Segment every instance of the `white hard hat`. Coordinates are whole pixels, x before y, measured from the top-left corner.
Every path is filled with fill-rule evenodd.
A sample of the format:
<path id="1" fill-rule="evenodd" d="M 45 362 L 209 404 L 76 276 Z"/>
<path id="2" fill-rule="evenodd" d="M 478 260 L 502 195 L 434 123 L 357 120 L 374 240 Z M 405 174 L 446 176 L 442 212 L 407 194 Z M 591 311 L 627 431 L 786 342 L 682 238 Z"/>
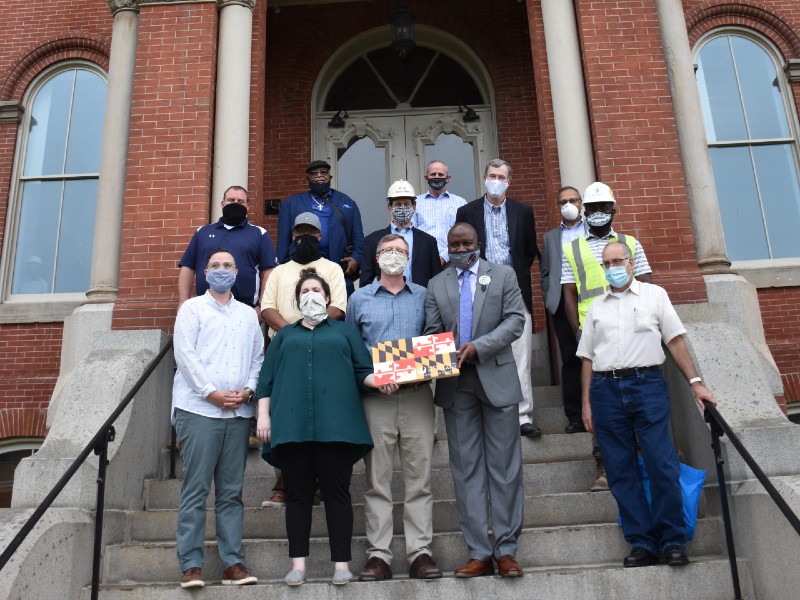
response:
<path id="1" fill-rule="evenodd" d="M 387 194 L 387 199 L 402 198 L 417 198 L 413 186 L 408 181 L 402 180 L 397 180 L 389 188 Z"/>
<path id="2" fill-rule="evenodd" d="M 583 204 L 600 203 L 610 202 L 615 204 L 615 200 L 614 195 L 610 187 L 601 182 L 594 182 L 587 187 L 583 195 Z"/>

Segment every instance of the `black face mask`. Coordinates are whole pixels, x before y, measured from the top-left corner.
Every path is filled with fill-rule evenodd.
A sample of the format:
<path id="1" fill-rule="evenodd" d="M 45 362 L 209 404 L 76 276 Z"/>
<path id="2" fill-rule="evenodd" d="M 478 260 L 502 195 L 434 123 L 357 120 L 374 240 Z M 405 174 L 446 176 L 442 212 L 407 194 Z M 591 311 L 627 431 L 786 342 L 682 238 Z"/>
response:
<path id="1" fill-rule="evenodd" d="M 430 178 L 426 180 L 431 189 L 438 191 L 444 188 L 446 184 L 446 178 Z"/>
<path id="2" fill-rule="evenodd" d="M 247 217 L 247 207 L 246 205 L 234 202 L 224 206 L 222 212 L 222 220 L 225 225 L 232 226 L 237 226 L 242 224 Z"/>
<path id="3" fill-rule="evenodd" d="M 309 188 L 311 193 L 316 196 L 321 197 L 326 196 L 330 189 L 330 182 L 319 183 L 313 182 L 309 182 Z"/>
<path id="4" fill-rule="evenodd" d="M 294 261 L 300 264 L 307 264 L 320 258 L 319 245 L 320 241 L 315 235 L 305 234 L 295 238 L 296 252 L 293 258 Z"/>

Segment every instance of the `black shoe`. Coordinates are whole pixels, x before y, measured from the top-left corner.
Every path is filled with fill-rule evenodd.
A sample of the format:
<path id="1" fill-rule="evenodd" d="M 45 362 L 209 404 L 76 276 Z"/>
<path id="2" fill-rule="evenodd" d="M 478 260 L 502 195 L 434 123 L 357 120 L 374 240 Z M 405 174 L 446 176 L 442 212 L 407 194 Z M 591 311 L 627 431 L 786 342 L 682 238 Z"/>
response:
<path id="1" fill-rule="evenodd" d="M 631 553 L 624 559 L 623 563 L 624 567 L 641 567 L 658 564 L 659 560 L 657 556 L 651 553 L 644 548 L 640 547 L 633 547 Z"/>
<path id="2" fill-rule="evenodd" d="M 537 427 L 531 423 L 523 423 L 520 427 L 520 435 L 525 437 L 534 438 L 540 437 L 542 434 L 541 428 Z"/>
<path id="3" fill-rule="evenodd" d="M 576 422 L 571 422 L 567 425 L 565 429 L 565 433 L 570 434 L 585 432 L 586 430 L 582 422 L 578 421 L 574 421 Z"/>
<path id="4" fill-rule="evenodd" d="M 663 552 L 666 564 L 672 566 L 682 566 L 688 564 L 689 560 L 684 548 L 681 546 L 673 545 L 667 547 Z"/>

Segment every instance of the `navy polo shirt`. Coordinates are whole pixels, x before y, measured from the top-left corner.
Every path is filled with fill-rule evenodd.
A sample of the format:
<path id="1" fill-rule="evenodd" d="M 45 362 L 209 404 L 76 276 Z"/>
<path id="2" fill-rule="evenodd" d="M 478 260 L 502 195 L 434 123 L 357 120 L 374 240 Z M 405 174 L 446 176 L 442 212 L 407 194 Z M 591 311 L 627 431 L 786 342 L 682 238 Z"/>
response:
<path id="1" fill-rule="evenodd" d="M 192 268 L 196 275 L 196 296 L 203 295 L 209 288 L 204 273 L 211 252 L 216 249 L 223 248 L 229 251 L 234 258 L 238 271 L 236 281 L 232 289 L 233 296 L 238 300 L 251 306 L 257 304 L 260 284 L 260 272 L 278 266 L 277 258 L 271 237 L 263 228 L 250 224 L 246 219 L 242 224 L 232 228 L 226 227 L 220 218 L 218 222 L 203 226 L 195 233 L 178 266 Z"/>

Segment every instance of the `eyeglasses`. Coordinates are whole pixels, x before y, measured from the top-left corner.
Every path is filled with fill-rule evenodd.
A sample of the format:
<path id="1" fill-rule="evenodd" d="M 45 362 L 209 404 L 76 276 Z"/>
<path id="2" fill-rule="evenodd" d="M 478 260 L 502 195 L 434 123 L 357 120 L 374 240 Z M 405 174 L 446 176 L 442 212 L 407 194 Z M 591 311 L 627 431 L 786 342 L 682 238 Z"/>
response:
<path id="1" fill-rule="evenodd" d="M 208 270 L 221 270 L 219 269 L 228 270 L 233 270 L 236 268 L 234 263 L 226 262 L 223 263 L 215 262 L 207 266 Z"/>
<path id="2" fill-rule="evenodd" d="M 408 251 L 399 249 L 385 249 L 378 252 L 378 255 L 384 256 L 399 255 L 408 257 L 409 255 Z"/>
<path id="3" fill-rule="evenodd" d="M 319 168 L 321 169 L 314 169 L 310 171 L 306 172 L 312 176 L 325 175 L 329 175 L 330 172 L 329 169 L 323 168 Z"/>
<path id="4" fill-rule="evenodd" d="M 602 264 L 603 268 L 606 270 L 613 267 L 620 267 L 626 265 L 630 259 L 628 258 L 617 258 L 610 261 L 603 261 Z"/>

